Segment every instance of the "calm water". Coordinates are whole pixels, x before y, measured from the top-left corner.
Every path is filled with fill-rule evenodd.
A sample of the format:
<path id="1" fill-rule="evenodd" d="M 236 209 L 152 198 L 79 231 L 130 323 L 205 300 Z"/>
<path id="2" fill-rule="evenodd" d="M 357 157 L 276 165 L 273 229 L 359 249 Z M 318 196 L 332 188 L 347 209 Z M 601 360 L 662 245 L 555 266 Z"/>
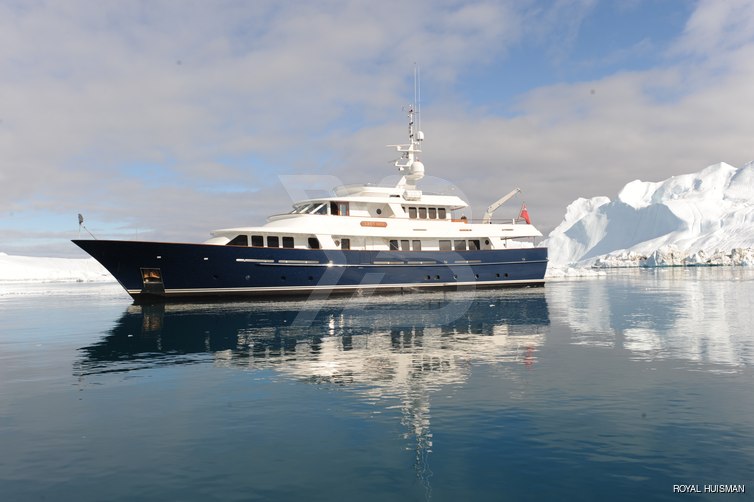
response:
<path id="1" fill-rule="evenodd" d="M 420 294 L 331 301 L 133 306 L 117 285 L 0 285 L 0 500 L 439 500 L 678 500 L 673 484 L 745 484 L 745 495 L 693 495 L 694 500 L 752 498 L 754 486 L 754 270 L 714 269 L 625 272 L 591 280 L 552 282 L 546 288 L 458 294 Z"/>

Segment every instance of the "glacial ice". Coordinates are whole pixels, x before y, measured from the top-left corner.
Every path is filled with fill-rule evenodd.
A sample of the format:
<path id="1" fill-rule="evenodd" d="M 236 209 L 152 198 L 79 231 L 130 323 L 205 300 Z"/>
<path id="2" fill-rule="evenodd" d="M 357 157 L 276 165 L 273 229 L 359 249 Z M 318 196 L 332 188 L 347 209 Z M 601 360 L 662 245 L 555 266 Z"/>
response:
<path id="1" fill-rule="evenodd" d="M 660 182 L 631 181 L 620 192 L 615 201 L 603 196 L 590 199 L 578 199 L 569 205 L 563 222 L 551 232 L 543 244 L 548 247 L 551 266 L 555 269 L 592 267 L 596 268 L 732 265 L 754 265 L 754 161 L 739 169 L 721 161 L 696 173 L 675 176 Z"/>

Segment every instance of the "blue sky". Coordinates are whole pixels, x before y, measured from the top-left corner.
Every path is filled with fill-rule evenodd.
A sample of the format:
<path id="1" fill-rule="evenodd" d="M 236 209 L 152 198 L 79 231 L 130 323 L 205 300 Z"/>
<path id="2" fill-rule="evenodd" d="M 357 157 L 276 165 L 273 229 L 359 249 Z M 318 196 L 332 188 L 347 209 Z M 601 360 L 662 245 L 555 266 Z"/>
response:
<path id="1" fill-rule="evenodd" d="M 376 182 L 394 174 L 390 162 L 395 153 L 383 146 L 405 141 L 404 106 L 413 99 L 413 63 L 421 66 L 422 126 L 426 136 L 423 160 L 436 185 L 453 185 L 454 193 L 464 194 L 479 216 L 489 203 L 518 185 L 535 224 L 547 233 L 561 221 L 568 204 L 579 197 L 614 196 L 631 180 L 657 181 L 724 161 L 739 167 L 754 158 L 754 1 L 640 1 L 555 0 L 370 2 L 333 0 L 318 3 L 295 1 L 0 1 L 0 253 L 80 257 L 69 239 L 78 236 L 77 213 L 84 213 L 87 226 L 96 236 L 202 242 L 213 228 L 262 224 L 266 215 L 288 210 L 294 191 L 279 176 L 331 176 L 345 183 Z"/>

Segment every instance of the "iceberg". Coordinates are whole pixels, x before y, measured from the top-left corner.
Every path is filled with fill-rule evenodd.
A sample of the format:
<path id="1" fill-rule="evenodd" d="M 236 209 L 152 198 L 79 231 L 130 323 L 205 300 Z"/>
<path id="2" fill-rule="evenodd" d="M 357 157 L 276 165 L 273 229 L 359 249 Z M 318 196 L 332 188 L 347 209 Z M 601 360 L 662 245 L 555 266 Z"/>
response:
<path id="1" fill-rule="evenodd" d="M 115 280 L 111 274 L 95 260 L 91 258 L 63 258 L 15 256 L 0 252 L 0 282 L 114 282 Z"/>
<path id="2" fill-rule="evenodd" d="M 675 176 L 660 182 L 631 181 L 620 192 L 615 201 L 603 196 L 590 199 L 577 199 L 567 207 L 565 218 L 542 243 L 548 247 L 550 262 L 556 268 L 593 268 L 734 265 L 754 265 L 754 161 L 739 169 L 721 161 L 696 173 Z"/>

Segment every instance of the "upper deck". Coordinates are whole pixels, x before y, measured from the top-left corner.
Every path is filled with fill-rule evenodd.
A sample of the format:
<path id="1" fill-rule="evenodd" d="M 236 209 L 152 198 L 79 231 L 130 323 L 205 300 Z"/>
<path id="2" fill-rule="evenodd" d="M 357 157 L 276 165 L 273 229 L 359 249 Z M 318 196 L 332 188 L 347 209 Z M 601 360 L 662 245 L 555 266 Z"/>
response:
<path id="1" fill-rule="evenodd" d="M 381 186 L 365 184 L 339 186 L 333 189 L 331 196 L 308 199 L 294 203 L 292 211 L 268 217 L 267 223 L 261 226 L 223 229 L 212 232 L 213 238 L 206 243 L 274 247 L 383 250 L 398 249 L 415 251 L 446 250 L 450 245 L 455 249 L 494 249 L 512 247 L 533 246 L 533 239 L 543 235 L 528 222 L 515 219 L 492 222 L 489 208 L 483 223 L 473 223 L 467 220 L 464 211 L 469 205 L 458 196 L 426 193 L 417 188 L 417 182 L 424 177 L 424 165 L 419 159 L 424 135 L 415 129 L 414 110 L 409 108 L 409 145 L 393 145 L 402 156 L 393 163 L 403 176 L 395 186 Z M 496 207 L 516 193 L 517 189 L 490 207 Z"/>

